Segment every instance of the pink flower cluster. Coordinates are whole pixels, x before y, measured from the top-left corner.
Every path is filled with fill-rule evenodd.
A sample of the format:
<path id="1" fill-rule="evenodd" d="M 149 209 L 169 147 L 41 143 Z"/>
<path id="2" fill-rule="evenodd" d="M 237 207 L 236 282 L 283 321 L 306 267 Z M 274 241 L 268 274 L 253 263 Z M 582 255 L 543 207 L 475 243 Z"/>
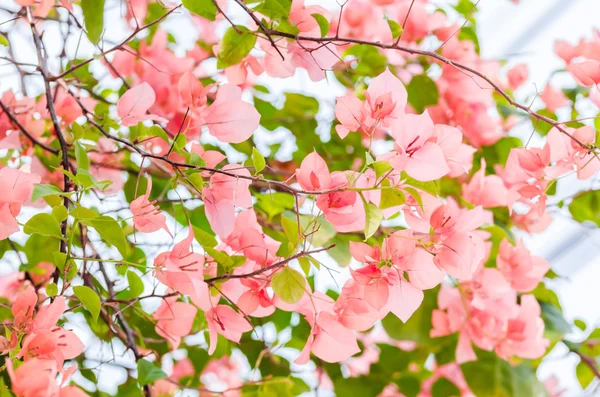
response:
<path id="1" fill-rule="evenodd" d="M 518 296 L 516 291 L 529 292 L 535 288 L 549 269 L 549 264 L 539 257 L 532 256 L 519 242 L 515 247 L 505 240 L 501 244 L 498 256 L 498 268 L 480 268 L 471 281 L 462 282 L 455 287 L 443 285 L 438 296 L 438 308 L 433 312 L 431 336 L 435 338 L 459 332 L 459 339 L 456 354 L 458 363 L 477 359 L 470 343 L 475 344 L 478 348 L 490 351 L 494 350 L 499 356 L 507 360 L 514 356 L 530 359 L 540 358 L 545 352 L 550 342 L 543 337 L 544 329 L 540 306 L 533 295 L 525 294 Z"/>

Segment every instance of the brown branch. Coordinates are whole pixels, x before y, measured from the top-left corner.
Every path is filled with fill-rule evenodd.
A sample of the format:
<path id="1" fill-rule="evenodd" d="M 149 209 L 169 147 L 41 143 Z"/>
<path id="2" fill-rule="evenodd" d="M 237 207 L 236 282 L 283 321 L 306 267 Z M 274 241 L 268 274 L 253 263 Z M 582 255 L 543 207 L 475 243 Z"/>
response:
<path id="1" fill-rule="evenodd" d="M 37 29 L 36 24 L 32 16 L 30 7 L 27 7 L 27 15 L 33 37 L 38 59 L 40 71 L 44 80 L 46 101 L 54 129 L 60 144 L 62 158 L 61 162 L 62 166 L 65 171 L 69 171 L 69 164 L 68 145 L 62 132 L 54 106 L 54 102 L 51 90 L 46 54 L 40 34 Z M 61 233 L 64 238 L 60 240 L 60 253 L 67 253 L 67 234 L 68 218 L 61 222 Z M 65 193 L 69 191 L 70 185 L 69 177 L 65 174 L 63 180 L 63 190 Z M 53 274 L 53 282 L 58 283 L 60 272 L 57 267 Z M 69 198 L 65 195 L 63 202 L 65 208 L 68 208 Z"/>
<path id="2" fill-rule="evenodd" d="M 271 29 L 267 32 L 272 36 L 284 37 L 298 41 L 309 41 L 319 43 L 324 43 L 337 45 L 348 44 L 359 44 L 372 46 L 384 49 L 396 50 L 413 55 L 419 55 L 435 59 L 440 62 L 449 65 L 478 77 L 486 82 L 511 105 L 527 113 L 534 118 L 546 122 L 567 136 L 583 148 L 591 152 L 594 147 L 587 145 L 571 134 L 566 129 L 562 127 L 560 123 L 534 111 L 528 107 L 517 102 L 495 82 L 484 74 L 464 64 L 457 62 L 432 51 L 422 50 L 394 44 L 388 44 L 352 38 L 328 37 L 313 37 L 298 35 Z"/>
<path id="3" fill-rule="evenodd" d="M 142 31 L 155 25 L 163 21 L 167 17 L 182 6 L 181 4 L 173 8 L 163 15 L 155 20 L 141 27 L 137 28 L 124 40 L 110 49 L 102 52 L 94 57 L 90 58 L 75 65 L 58 75 L 50 77 L 50 81 L 55 81 L 64 77 L 78 69 L 90 63 L 94 60 L 99 56 L 103 57 L 119 49 L 135 38 L 136 35 Z"/>
<path id="4" fill-rule="evenodd" d="M 277 269 L 296 259 L 316 253 L 327 251 L 336 246 L 336 244 L 331 244 L 329 246 L 310 251 L 305 251 L 301 252 L 283 260 L 266 267 L 249 273 L 243 274 L 229 274 L 218 276 L 211 278 L 205 280 L 205 282 L 211 284 L 217 281 L 221 280 L 238 279 L 254 277 L 254 276 L 259 275 L 268 271 Z"/>
<path id="5" fill-rule="evenodd" d="M 235 0 L 236 3 L 245 10 L 246 13 L 250 16 L 260 29 L 265 35 L 271 44 L 275 49 L 278 53 L 283 61 L 286 60 L 284 56 L 269 33 L 269 31 L 263 24 L 256 16 L 253 11 L 248 8 L 243 2 L 239 0 Z M 213 0 L 215 3 L 216 4 L 216 0 Z"/>
<path id="6" fill-rule="evenodd" d="M 14 125 L 16 125 L 21 132 L 35 145 L 42 147 L 45 150 L 49 152 L 54 154 L 58 154 L 59 150 L 53 148 L 38 140 L 31 134 L 27 130 L 11 112 L 9 108 L 0 100 L 0 107 Z"/>

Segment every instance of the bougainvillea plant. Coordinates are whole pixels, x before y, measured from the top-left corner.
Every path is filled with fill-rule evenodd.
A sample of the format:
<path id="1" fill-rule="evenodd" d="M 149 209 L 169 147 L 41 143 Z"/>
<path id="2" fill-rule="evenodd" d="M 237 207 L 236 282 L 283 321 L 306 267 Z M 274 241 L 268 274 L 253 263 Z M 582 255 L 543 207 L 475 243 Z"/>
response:
<path id="1" fill-rule="evenodd" d="M 593 32 L 578 43 L 556 42 L 556 51 L 572 84 L 562 88 L 549 81 L 540 93 L 527 84 L 528 68 L 480 58 L 476 26 L 477 4 L 471 1 L 387 0 L 347 0 L 331 7 L 297 0 L 155 0 L 17 0 L 5 2 L 0 23 L 0 57 L 5 63 L 0 83 L 0 233 L 1 396 L 35 397 L 220 395 L 231 396 L 292 396 L 303 395 L 440 397 L 449 396 L 559 396 L 557 378 L 537 379 L 536 369 L 555 344 L 563 344 L 580 360 L 575 372 L 584 388 L 598 376 L 600 330 L 591 331 L 586 341 L 565 338 L 573 326 L 563 318 L 559 300 L 545 282 L 557 277 L 546 260 L 529 252 L 522 238 L 546 230 L 556 214 L 600 226 L 600 191 L 588 189 L 557 203 L 553 198 L 563 179 L 590 181 L 600 168 L 595 119 L 578 112 L 580 102 L 600 107 L 600 34 Z M 514 126 L 526 121 L 532 124 L 530 140 L 510 136 Z"/>

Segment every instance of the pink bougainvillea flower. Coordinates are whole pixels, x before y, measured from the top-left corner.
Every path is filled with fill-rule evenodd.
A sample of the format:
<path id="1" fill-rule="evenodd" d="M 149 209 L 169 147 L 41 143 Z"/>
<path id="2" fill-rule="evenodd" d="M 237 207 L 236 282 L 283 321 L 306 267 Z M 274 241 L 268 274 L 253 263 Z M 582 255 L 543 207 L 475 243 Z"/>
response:
<path id="1" fill-rule="evenodd" d="M 342 361 L 361 351 L 353 331 L 343 326 L 334 315 L 326 312 L 321 312 L 317 317 L 310 336 L 299 356 L 294 362 L 297 364 L 306 364 L 310 358 L 310 352 L 322 360 L 330 363 Z"/>
<path id="2" fill-rule="evenodd" d="M 206 209 L 206 215 L 211 226 L 217 235 L 224 239 L 234 231 L 235 208 L 240 207 L 247 208 L 252 207 L 252 196 L 249 190 L 250 182 L 250 172 L 244 167 L 234 164 L 228 164 L 221 169 L 230 174 L 218 173 L 214 173 L 210 180 L 210 187 L 203 188 L 203 197 Z M 238 175 L 245 178 L 241 178 L 233 175 Z"/>
<path id="3" fill-rule="evenodd" d="M 56 326 L 56 324 L 66 309 L 66 302 L 63 296 L 59 296 L 50 305 L 42 307 L 33 319 L 27 330 L 27 335 L 23 340 L 21 349 L 17 355 L 18 358 L 25 357 L 26 360 L 35 357 L 50 360 L 54 360 L 59 371 L 62 371 L 63 361 L 77 357 L 82 352 L 85 347 L 79 338 L 71 331 Z"/>
<path id="4" fill-rule="evenodd" d="M 210 343 L 208 353 L 212 354 L 216 348 L 218 335 L 220 334 L 227 339 L 237 343 L 240 341 L 242 334 L 251 330 L 252 330 L 252 326 L 242 315 L 238 313 L 229 306 L 223 305 L 218 305 L 204 313 L 207 321 L 209 331 Z"/>
<path id="5" fill-rule="evenodd" d="M 152 187 L 152 179 L 148 178 L 146 193 L 132 201 L 130 205 L 130 209 L 133 214 L 133 222 L 136 229 L 142 232 L 149 233 L 164 229 L 167 233 L 171 234 L 166 224 L 166 217 L 156 205 L 156 200 L 150 201 L 149 199 Z"/>
<path id="6" fill-rule="evenodd" d="M 541 257 L 533 256 L 521 241 L 517 241 L 516 246 L 514 246 L 506 239 L 501 242 L 498 253 L 497 260 L 497 267 L 514 289 L 520 292 L 530 292 L 536 287 L 550 268 L 549 263 Z"/>
<path id="7" fill-rule="evenodd" d="M 555 177 L 561 176 L 565 173 L 574 169 L 577 171 L 578 178 L 582 180 L 592 177 L 600 168 L 600 161 L 596 155 L 573 140 L 567 135 L 554 128 L 548 133 L 547 142 L 550 149 L 551 160 L 555 162 L 551 175 Z M 587 126 L 576 129 L 564 127 L 566 130 L 581 142 L 585 144 L 594 144 L 596 138 L 595 131 L 592 127 Z"/>
<path id="8" fill-rule="evenodd" d="M 313 151 L 304 158 L 299 169 L 296 170 L 296 177 L 301 187 L 308 191 L 318 191 L 330 189 L 332 181 L 330 173 L 327 164 L 319 154 L 315 151 Z"/>
<path id="9" fill-rule="evenodd" d="M 248 139 L 258 127 L 260 119 L 260 115 L 254 106 L 247 102 L 241 100 L 242 90 L 238 86 L 230 84 L 225 84 L 218 89 L 217 93 L 216 100 L 208 107 L 202 111 L 202 116 L 207 126 L 210 133 L 222 142 L 233 143 L 239 143 Z"/>
<path id="10" fill-rule="evenodd" d="M 401 118 L 404 114 L 407 102 L 407 92 L 402 82 L 387 69 L 382 73 L 373 79 L 365 93 L 366 101 L 363 102 L 354 96 L 337 97 L 335 112 L 336 118 L 342 123 L 336 126 L 336 130 L 341 138 L 345 138 L 349 132 L 356 131 L 361 131 L 367 135 L 372 135 L 376 128 L 384 128 L 389 127 L 392 120 Z"/>
<path id="11" fill-rule="evenodd" d="M 156 275 L 159 281 L 171 288 L 181 293 L 188 295 L 197 306 L 203 310 L 208 310 L 211 306 L 211 299 L 207 284 L 204 281 L 204 268 L 205 260 L 203 255 L 198 253 L 191 252 L 191 245 L 194 238 L 193 229 L 190 224 L 188 234 L 186 238 L 175 245 L 172 251 L 164 252 L 158 255 L 154 262 L 156 269 Z"/>
<path id="12" fill-rule="evenodd" d="M 527 65 L 523 64 L 519 64 L 510 69 L 507 73 L 508 84 L 511 89 L 515 90 L 522 86 L 525 81 L 527 80 L 528 76 L 528 70 Z"/>
<path id="13" fill-rule="evenodd" d="M 132 126 L 141 121 L 152 120 L 159 122 L 166 122 L 167 120 L 159 116 L 147 113 L 154 104 L 156 100 L 156 96 L 154 91 L 148 83 L 145 82 L 131 88 L 122 95 L 117 105 L 117 114 L 122 120 L 121 124 L 124 126 Z"/>
<path id="14" fill-rule="evenodd" d="M 182 337 L 189 335 L 191 331 L 192 327 L 197 311 L 196 307 L 188 303 L 182 302 L 177 302 L 177 297 L 170 297 L 163 300 L 162 304 L 153 315 L 153 319 L 157 320 L 155 327 L 157 334 L 167 339 L 174 350 L 178 348 Z"/>
<path id="15" fill-rule="evenodd" d="M 540 305 L 533 295 L 522 295 L 520 299 L 519 311 L 517 316 L 508 320 L 506 335 L 496 348 L 496 353 L 502 358 L 507 360 L 514 356 L 530 359 L 536 359 L 543 356 L 551 341 L 543 337 L 544 331 L 544 320 L 540 317 L 541 311 Z"/>
<path id="16" fill-rule="evenodd" d="M 215 86 L 211 85 L 204 87 L 197 77 L 188 71 L 181 76 L 178 83 L 178 89 L 184 106 L 191 107 L 201 107 L 206 105 L 208 92 Z"/>
<path id="17" fill-rule="evenodd" d="M 0 169 L 0 191 L 2 191 L 0 198 L 0 241 L 20 230 L 16 218 L 21 210 L 21 206 L 27 202 L 31 197 L 33 190 L 33 185 L 40 182 L 41 178 L 39 175 L 33 174 L 12 168 L 7 167 Z"/>
<path id="18" fill-rule="evenodd" d="M 58 373 L 55 361 L 35 358 L 34 358 L 21 364 L 18 368 L 14 369 L 13 363 L 10 359 L 6 361 L 7 369 L 11 382 L 12 392 L 19 397 L 40 396 L 55 396 L 59 395 L 59 387 L 56 381 L 56 377 Z"/>
<path id="19" fill-rule="evenodd" d="M 565 94 L 561 90 L 555 89 L 551 84 L 547 84 L 544 90 L 540 95 L 540 99 L 544 102 L 548 110 L 555 113 L 558 109 L 568 105 L 569 101 Z"/>
<path id="20" fill-rule="evenodd" d="M 507 197 L 508 191 L 504 184 L 502 178 L 497 175 L 491 175 L 485 176 L 486 167 L 486 163 L 483 158 L 481 161 L 481 167 L 479 171 L 475 173 L 468 184 L 463 185 L 463 193 L 464 199 L 473 204 L 487 208 L 506 206 L 507 204 Z"/>
<path id="21" fill-rule="evenodd" d="M 437 143 L 436 130 L 443 126 L 434 126 L 433 122 L 427 112 L 420 115 L 414 115 L 408 114 L 400 119 L 394 120 L 391 127 L 393 136 L 395 140 L 395 148 L 398 154 L 389 161 L 397 171 L 404 171 L 411 177 L 420 181 L 429 181 L 438 179 L 451 172 L 441 146 Z"/>
<path id="22" fill-rule="evenodd" d="M 596 85 L 600 83 L 600 62 L 595 60 L 587 60 L 579 62 L 571 63 L 567 65 L 567 69 L 571 74 L 578 84 L 586 87 L 590 87 Z"/>

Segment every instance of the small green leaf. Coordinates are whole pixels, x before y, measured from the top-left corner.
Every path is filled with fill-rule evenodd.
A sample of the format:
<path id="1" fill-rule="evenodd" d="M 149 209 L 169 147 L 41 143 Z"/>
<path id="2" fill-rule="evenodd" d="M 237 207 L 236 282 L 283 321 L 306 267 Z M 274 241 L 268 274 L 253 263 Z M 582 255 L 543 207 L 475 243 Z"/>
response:
<path id="1" fill-rule="evenodd" d="M 139 360 L 137 366 L 138 376 L 138 383 L 142 386 L 148 385 L 153 383 L 158 380 L 167 378 L 168 375 L 160 368 L 156 366 L 148 360 L 142 359 Z"/>
<path id="2" fill-rule="evenodd" d="M 32 196 L 32 201 L 35 201 L 41 198 L 54 195 L 65 195 L 65 193 L 57 187 L 53 185 L 43 184 L 35 184 Z"/>
<path id="3" fill-rule="evenodd" d="M 215 21 L 218 10 L 212 0 L 182 0 L 183 5 L 191 12 L 211 21 Z"/>
<path id="4" fill-rule="evenodd" d="M 374 235 L 380 225 L 383 218 L 382 212 L 380 208 L 369 202 L 366 206 L 366 223 L 364 232 L 365 234 L 365 239 L 367 239 Z"/>
<path id="5" fill-rule="evenodd" d="M 95 44 L 99 42 L 103 32 L 104 18 L 104 6 L 105 0 L 81 0 L 81 6 L 83 13 L 87 35 L 91 42 Z"/>
<path id="6" fill-rule="evenodd" d="M 90 170 L 89 169 L 89 164 L 90 164 L 88 156 L 85 148 L 81 144 L 77 143 L 75 145 L 75 153 L 78 169 Z"/>
<path id="7" fill-rule="evenodd" d="M 290 304 L 296 303 L 301 299 L 305 292 L 306 279 L 296 270 L 286 267 L 274 275 L 272 279 L 271 286 L 275 294 L 284 301 Z"/>
<path id="8" fill-rule="evenodd" d="M 92 227 L 96 230 L 105 241 L 116 247 L 123 257 L 127 257 L 127 241 L 122 228 L 116 220 L 108 216 L 99 216 L 92 219 L 81 219 L 82 223 Z"/>
<path id="9" fill-rule="evenodd" d="M 382 177 L 384 175 L 388 172 L 394 168 L 391 165 L 388 161 L 376 161 L 372 163 L 373 170 L 374 168 L 376 175 L 377 179 L 378 178 Z"/>
<path id="10" fill-rule="evenodd" d="M 291 8 L 291 0 L 266 0 L 255 8 L 256 11 L 264 15 L 270 19 L 280 18 L 287 19 Z"/>
<path id="11" fill-rule="evenodd" d="M 264 157 L 256 148 L 252 148 L 252 159 L 254 167 L 255 172 L 254 170 L 255 175 L 259 174 L 265 167 L 266 166 L 266 162 Z"/>
<path id="12" fill-rule="evenodd" d="M 281 223 L 285 233 L 289 240 L 295 248 L 297 246 L 299 237 L 298 226 L 297 222 L 282 215 L 281 219 Z"/>
<path id="13" fill-rule="evenodd" d="M 56 283 L 48 283 L 45 288 L 46 292 L 49 297 L 53 297 L 57 295 L 58 293 L 58 287 Z"/>
<path id="14" fill-rule="evenodd" d="M 24 229 L 24 233 L 29 234 L 38 234 L 42 235 L 62 238 L 61 229 L 59 224 L 57 220 L 51 214 L 42 213 L 34 216 L 25 224 Z"/>
<path id="15" fill-rule="evenodd" d="M 67 219 L 68 215 L 68 210 L 63 205 L 60 205 L 53 207 L 52 212 L 53 217 L 59 222 L 61 222 Z"/>
<path id="16" fill-rule="evenodd" d="M 458 387 L 454 383 L 447 379 L 441 376 L 433 385 L 431 391 L 431 397 L 458 397 L 462 395 L 462 394 Z"/>
<path id="17" fill-rule="evenodd" d="M 574 220 L 582 223 L 586 221 L 592 222 L 600 227 L 600 190 L 592 190 L 583 192 L 575 196 L 568 208 Z"/>
<path id="18" fill-rule="evenodd" d="M 192 226 L 194 234 L 194 236 L 197 242 L 204 248 L 212 248 L 217 247 L 218 243 L 214 236 L 195 226 Z"/>
<path id="19" fill-rule="evenodd" d="M 399 37 L 403 33 L 403 29 L 401 25 L 395 21 L 387 18 L 387 22 L 392 34 L 392 37 L 395 39 Z"/>
<path id="20" fill-rule="evenodd" d="M 101 306 L 101 302 L 99 296 L 90 288 L 86 286 L 76 286 L 72 288 L 75 294 L 75 295 L 90 313 L 95 322 L 97 320 L 100 312 Z"/>
<path id="21" fill-rule="evenodd" d="M 152 125 L 147 131 L 148 136 L 158 137 L 162 139 L 166 142 L 169 142 L 169 138 L 167 134 L 161 127 L 157 125 Z"/>
<path id="22" fill-rule="evenodd" d="M 417 113 L 422 113 L 425 109 L 425 107 L 435 105 L 438 103 L 439 97 L 439 92 L 436 84 L 429 76 L 422 74 L 424 75 L 418 75 L 413 77 L 407 87 L 408 96 L 408 100 Z"/>
<path id="23" fill-rule="evenodd" d="M 82 138 L 85 134 L 85 132 L 82 126 L 79 124 L 75 122 L 71 124 L 71 131 L 73 135 L 74 140 L 76 141 Z"/>
<path id="24" fill-rule="evenodd" d="M 0 46 L 3 46 L 8 47 L 9 45 L 8 39 L 4 36 L 5 35 L 0 34 Z"/>
<path id="25" fill-rule="evenodd" d="M 220 48 L 217 57 L 217 68 L 222 69 L 234 65 L 240 62 L 245 58 L 255 45 L 257 36 L 251 32 L 244 26 L 237 25 L 236 27 L 230 27 L 226 32 L 220 44 Z"/>
<path id="26" fill-rule="evenodd" d="M 139 276 L 135 272 L 131 270 L 127 272 L 127 276 L 129 287 L 129 291 L 132 298 L 137 298 L 142 294 L 144 290 L 144 286 L 143 282 Z"/>
<path id="27" fill-rule="evenodd" d="M 382 189 L 381 192 L 380 208 L 385 209 L 398 206 L 403 204 L 406 202 L 406 198 L 403 192 L 398 189 L 386 188 L 388 189 Z"/>
<path id="28" fill-rule="evenodd" d="M 312 14 L 312 16 L 317 22 L 320 28 L 321 36 L 321 37 L 325 37 L 329 31 L 330 27 L 330 24 L 327 18 L 321 14 L 315 13 L 316 14 Z"/>

